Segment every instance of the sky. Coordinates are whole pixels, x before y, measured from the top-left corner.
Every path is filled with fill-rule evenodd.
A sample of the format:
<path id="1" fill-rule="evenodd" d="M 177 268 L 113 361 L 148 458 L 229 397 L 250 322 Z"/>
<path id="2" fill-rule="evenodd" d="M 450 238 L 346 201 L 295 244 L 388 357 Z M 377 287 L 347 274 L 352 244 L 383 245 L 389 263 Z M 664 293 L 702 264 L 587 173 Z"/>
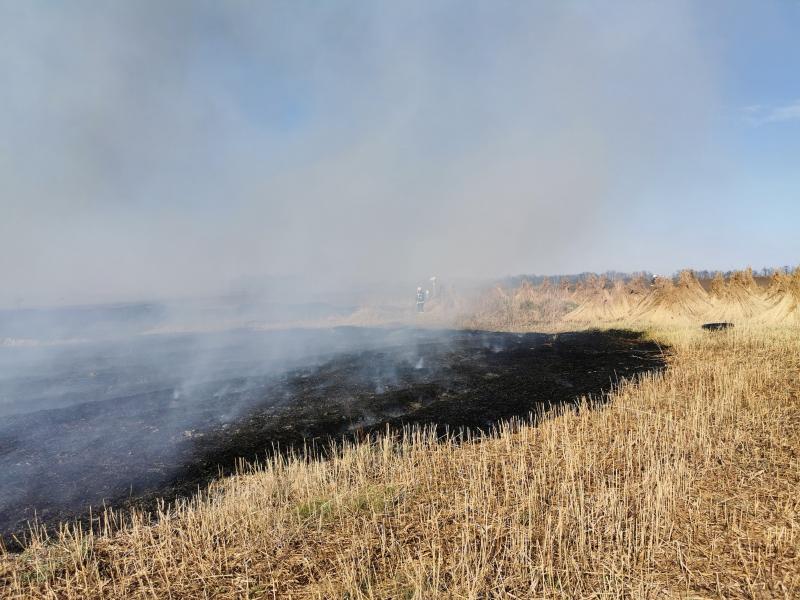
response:
<path id="1" fill-rule="evenodd" d="M 725 269 L 800 263 L 800 1 L 549 2 L 412 1 L 403 3 L 202 1 L 74 2 L 0 1 L 0 307 L 206 296 L 274 286 L 294 298 L 371 283 L 416 282 L 435 274 L 446 279 L 614 270 L 670 273 L 680 268 Z"/>

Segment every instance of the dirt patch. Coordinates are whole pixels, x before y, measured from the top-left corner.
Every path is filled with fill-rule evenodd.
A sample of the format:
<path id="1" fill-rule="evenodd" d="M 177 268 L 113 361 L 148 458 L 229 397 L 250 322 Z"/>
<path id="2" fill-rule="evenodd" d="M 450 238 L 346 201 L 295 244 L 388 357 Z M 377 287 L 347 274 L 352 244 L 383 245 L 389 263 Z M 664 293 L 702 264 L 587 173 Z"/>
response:
<path id="1" fill-rule="evenodd" d="M 12 534 L 24 532 L 26 520 L 36 517 L 46 525 L 86 515 L 88 505 L 147 505 L 162 496 L 168 499 L 187 495 L 221 472 L 229 472 L 240 458 L 252 459 L 309 442 L 324 447 L 329 440 L 410 424 L 436 424 L 442 431 L 463 429 L 486 430 L 498 421 L 557 404 L 573 402 L 582 395 L 603 395 L 620 379 L 665 366 L 660 348 L 637 333 L 626 331 L 561 333 L 556 335 L 453 331 L 421 334 L 401 344 L 336 355 L 313 366 L 262 377 L 237 378 L 201 385 L 183 396 L 170 389 L 12 417 L 0 427 L 0 467 L 4 473 L 0 499 L 0 529 L 8 545 Z"/>

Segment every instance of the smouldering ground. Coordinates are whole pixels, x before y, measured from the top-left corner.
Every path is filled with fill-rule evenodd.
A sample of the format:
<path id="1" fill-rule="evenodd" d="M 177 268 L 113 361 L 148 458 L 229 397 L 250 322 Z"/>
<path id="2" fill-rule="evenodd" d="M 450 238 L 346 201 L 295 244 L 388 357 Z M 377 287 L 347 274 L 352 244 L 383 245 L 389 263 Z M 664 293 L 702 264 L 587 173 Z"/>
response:
<path id="1" fill-rule="evenodd" d="M 800 595 L 800 468 L 800 333 L 797 329 L 741 328 L 713 335 L 692 329 L 659 330 L 650 334 L 673 348 L 668 370 L 622 386 L 609 406 L 552 416 L 537 426 L 506 426 L 493 438 L 462 445 L 440 443 L 424 432 L 347 447 L 335 460 L 313 461 L 276 459 L 250 473 L 221 481 L 206 496 L 164 513 L 154 525 L 136 516 L 119 529 L 95 536 L 66 531 L 57 539 L 34 543 L 24 554 L 1 557 L 0 593 L 3 597 L 104 598 L 307 598 L 766 597 L 791 598 Z"/>
<path id="2" fill-rule="evenodd" d="M 159 500 L 190 496 L 223 473 L 234 473 L 241 460 L 261 460 L 271 452 L 312 445 L 324 449 L 330 439 L 358 439 L 391 426 L 396 431 L 409 424 L 436 424 L 441 434 L 466 428 L 488 432 L 495 423 L 558 404 L 573 403 L 579 395 L 603 395 L 621 378 L 664 366 L 660 347 L 636 333 L 623 331 L 589 331 L 554 334 L 429 330 L 350 329 L 307 331 L 299 340 L 320 337 L 320 346 L 341 345 L 338 351 L 296 359 L 294 369 L 264 368 L 235 377 L 236 371 L 190 386 L 164 380 L 130 364 L 127 353 L 116 364 L 124 369 L 105 368 L 110 380 L 147 381 L 150 391 L 102 396 L 99 400 L 0 418 L 0 542 L 15 550 L 24 545 L 30 519 L 48 527 L 79 518 L 88 523 L 90 505 L 152 510 Z M 160 352 L 156 357 L 177 371 L 187 358 L 179 353 Z M 262 356 L 264 342 L 216 356 Z M 78 360 L 68 366 L 76 372 L 89 370 Z M 290 331 L 283 339 L 299 341 Z M 88 398 L 96 389 L 83 387 Z"/>

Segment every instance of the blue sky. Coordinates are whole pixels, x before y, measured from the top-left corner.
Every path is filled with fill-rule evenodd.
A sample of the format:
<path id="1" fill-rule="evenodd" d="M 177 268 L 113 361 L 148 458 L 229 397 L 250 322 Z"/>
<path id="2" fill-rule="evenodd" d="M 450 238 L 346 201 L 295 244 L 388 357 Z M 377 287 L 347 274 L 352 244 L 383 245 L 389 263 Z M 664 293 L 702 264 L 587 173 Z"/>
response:
<path id="1" fill-rule="evenodd" d="M 303 290 L 442 277 L 486 277 L 510 274 L 644 269 L 665 273 L 684 267 L 719 269 L 797 264 L 800 251 L 800 2 L 409 2 L 405 3 L 227 2 L 48 3 L 0 0 L 0 272 L 4 283 L 0 306 L 215 294 L 289 275 L 304 283 Z"/>
<path id="2" fill-rule="evenodd" d="M 674 256 L 683 264 L 716 268 L 732 268 L 744 263 L 762 266 L 797 264 L 800 252 L 800 148 L 800 38 L 797 34 L 800 23 L 800 2 L 765 2 L 759 3 L 700 4 L 696 21 L 715 67 L 717 92 L 716 112 L 707 124 L 708 155 L 699 159 L 704 163 L 695 170 L 683 171 L 686 177 L 644 195 L 640 213 L 654 211 L 650 202 L 669 202 L 669 195 L 674 193 L 673 207 L 652 223 L 653 237 L 677 234 Z M 695 216 L 702 221 L 701 226 L 687 224 L 686 218 Z"/>

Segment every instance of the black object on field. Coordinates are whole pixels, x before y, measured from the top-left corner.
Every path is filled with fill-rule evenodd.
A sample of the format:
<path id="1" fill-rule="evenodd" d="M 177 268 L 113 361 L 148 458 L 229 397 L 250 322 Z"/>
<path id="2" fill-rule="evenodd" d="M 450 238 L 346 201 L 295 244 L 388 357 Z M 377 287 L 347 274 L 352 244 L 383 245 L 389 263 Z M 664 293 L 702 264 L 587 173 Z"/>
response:
<path id="1" fill-rule="evenodd" d="M 734 327 L 734 324 L 730 322 L 717 322 L 713 323 L 707 323 L 702 325 L 702 329 L 709 331 L 716 331 L 729 329 Z"/>

